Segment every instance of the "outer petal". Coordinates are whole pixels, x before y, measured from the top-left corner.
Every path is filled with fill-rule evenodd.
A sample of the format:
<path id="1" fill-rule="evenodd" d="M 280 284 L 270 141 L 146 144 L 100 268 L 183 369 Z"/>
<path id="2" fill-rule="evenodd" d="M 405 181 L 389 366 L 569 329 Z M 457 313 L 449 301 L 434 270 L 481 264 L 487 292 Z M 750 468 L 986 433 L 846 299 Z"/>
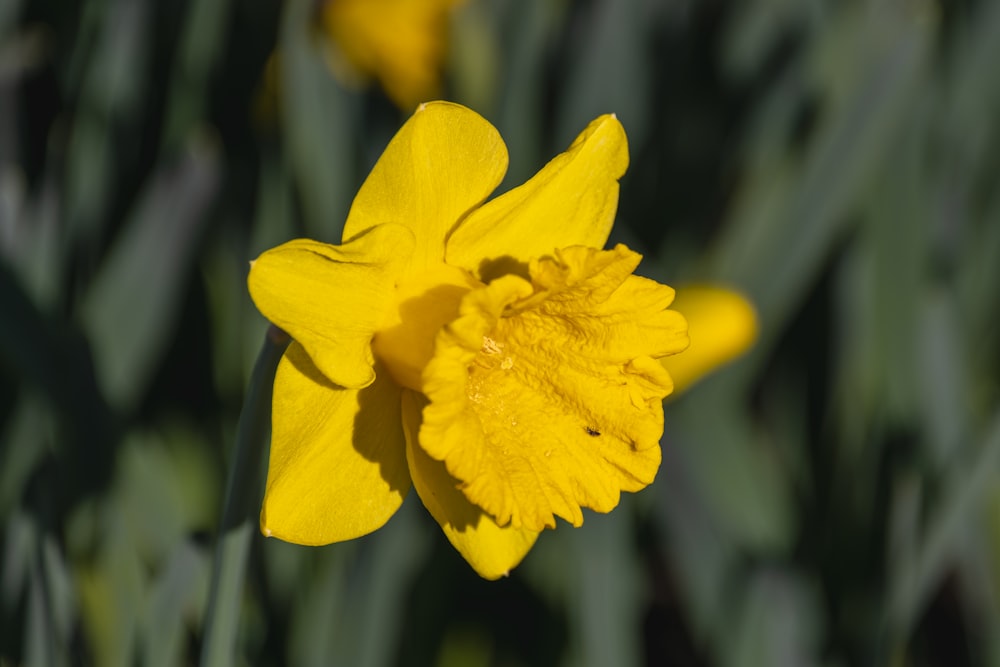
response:
<path id="1" fill-rule="evenodd" d="M 492 518 L 467 500 L 458 488 L 458 482 L 448 474 L 443 463 L 430 458 L 417 444 L 421 406 L 427 402 L 414 392 L 403 391 L 403 415 L 407 446 L 407 459 L 413 483 L 425 506 L 440 525 L 449 541 L 481 577 L 493 580 L 507 575 L 523 558 L 532 547 L 539 533 L 535 531 L 498 526 Z"/>
<path id="2" fill-rule="evenodd" d="M 613 224 L 618 202 L 618 181 L 628 166 L 627 140 L 620 122 L 611 114 L 595 119 L 564 153 L 556 157 L 528 182 L 493 200 L 471 214 L 449 238 L 447 250 L 447 263 L 468 269 L 486 280 L 498 275 L 511 260 L 523 263 L 534 257 L 551 254 L 557 248 L 578 245 L 600 248 L 604 246 Z M 505 258 L 502 265 L 494 265 L 490 261 Z"/>
<path id="3" fill-rule="evenodd" d="M 717 286 L 702 285 L 685 287 L 678 290 L 672 308 L 680 312 L 688 320 L 690 345 L 684 352 L 660 359 L 674 381 L 676 393 L 684 390 L 718 367 L 734 359 L 748 349 L 756 339 L 758 330 L 757 316 L 752 304 L 740 294 Z"/>
<path id="4" fill-rule="evenodd" d="M 409 231 L 399 225 L 381 225 L 339 247 L 303 239 L 291 241 L 264 253 L 252 264 L 248 280 L 249 291 L 257 307 L 268 320 L 287 332 L 306 349 L 316 365 L 329 380 L 343 387 L 357 388 L 366 386 L 374 380 L 373 357 L 370 346 L 373 335 L 393 300 L 395 279 L 412 251 L 413 239 Z"/>
<path id="5" fill-rule="evenodd" d="M 417 240 L 411 271 L 419 272 L 428 265 L 440 263 L 444 258 L 445 238 L 460 219 L 489 196 L 503 178 L 508 164 L 507 150 L 497 130 L 475 112 L 459 105 L 443 102 L 422 104 L 391 141 L 369 175 L 355 199 L 344 228 L 344 240 L 380 223 L 393 222 L 409 227 Z"/>
<path id="6" fill-rule="evenodd" d="M 293 341 L 279 364 L 274 385 L 272 437 L 267 485 L 260 520 L 262 533 L 303 545 L 318 545 L 360 537 L 381 527 L 398 509 L 410 487 L 399 408 L 400 389 L 383 373 L 366 389 L 344 389 L 331 384 L 314 365 L 301 345 Z"/>

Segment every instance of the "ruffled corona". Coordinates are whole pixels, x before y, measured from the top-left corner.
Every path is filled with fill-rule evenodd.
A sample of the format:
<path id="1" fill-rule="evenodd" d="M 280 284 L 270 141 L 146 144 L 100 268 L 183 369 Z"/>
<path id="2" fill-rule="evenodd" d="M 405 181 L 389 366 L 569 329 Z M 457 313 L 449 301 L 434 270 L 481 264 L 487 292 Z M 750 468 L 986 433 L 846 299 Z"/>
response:
<path id="1" fill-rule="evenodd" d="M 672 390 L 671 378 L 654 359 L 683 350 L 687 346 L 686 323 L 678 313 L 666 309 L 674 296 L 671 288 L 631 275 L 641 257 L 620 244 L 610 252 L 575 246 L 531 263 L 531 281 L 509 274 L 464 297 L 458 318 L 438 334 L 435 353 L 423 374 L 423 392 L 428 398 L 419 444 L 433 457 L 444 462 L 468 499 L 496 518 L 498 524 L 533 530 L 554 527 L 557 515 L 578 526 L 583 522 L 581 506 L 606 513 L 618 504 L 620 491 L 637 491 L 652 482 L 660 462 L 659 440 L 663 427 L 662 401 Z"/>

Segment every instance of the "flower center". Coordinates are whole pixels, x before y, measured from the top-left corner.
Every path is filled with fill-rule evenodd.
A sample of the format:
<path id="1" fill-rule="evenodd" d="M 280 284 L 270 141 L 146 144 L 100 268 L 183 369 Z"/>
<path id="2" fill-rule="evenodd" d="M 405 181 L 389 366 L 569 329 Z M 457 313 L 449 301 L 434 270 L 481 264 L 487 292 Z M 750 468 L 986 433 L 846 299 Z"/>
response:
<path id="1" fill-rule="evenodd" d="M 396 286 L 394 303 L 372 341 L 372 351 L 381 360 L 397 383 L 407 388 L 422 392 L 421 373 L 433 355 L 435 338 L 443 326 L 458 317 L 461 300 L 469 291 L 482 286 L 469 272 L 443 263 Z"/>

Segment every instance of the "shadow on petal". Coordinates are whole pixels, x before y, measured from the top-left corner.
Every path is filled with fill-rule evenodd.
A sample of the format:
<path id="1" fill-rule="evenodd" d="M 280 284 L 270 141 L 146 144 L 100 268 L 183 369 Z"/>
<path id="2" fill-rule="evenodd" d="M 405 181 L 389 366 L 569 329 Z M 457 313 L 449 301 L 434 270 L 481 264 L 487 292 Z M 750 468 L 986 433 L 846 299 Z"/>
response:
<path id="1" fill-rule="evenodd" d="M 402 409 L 407 445 L 407 455 L 414 486 L 424 505 L 441 527 L 447 539 L 480 576 L 493 580 L 505 576 L 523 559 L 537 539 L 539 532 L 510 526 L 499 526 L 494 519 L 467 499 L 459 488 L 457 480 L 448 473 L 444 463 L 431 458 L 417 443 L 421 410 L 427 400 L 415 392 L 405 391 L 402 400 Z"/>
<path id="2" fill-rule="evenodd" d="M 407 459 L 414 485 L 424 504 L 447 534 L 456 533 L 464 533 L 478 526 L 482 520 L 487 518 L 481 508 L 469 502 L 459 488 L 460 482 L 448 473 L 444 462 L 432 458 L 418 445 L 418 438 L 420 419 L 420 403 L 425 402 L 411 391 L 403 401 L 404 423 L 407 446 Z"/>
<path id="3" fill-rule="evenodd" d="M 374 367 L 377 379 L 370 385 L 357 391 L 357 405 L 351 428 L 351 441 L 354 448 L 365 460 L 378 464 L 382 478 L 387 482 L 391 490 L 405 495 L 410 487 L 410 479 L 405 464 L 405 448 L 400 411 L 400 388 L 391 378 L 387 370 L 377 360 Z M 289 349 L 288 358 L 298 371 L 323 388 L 333 391 L 345 391 L 340 387 L 330 382 L 320 371 L 300 346 Z"/>
<path id="4" fill-rule="evenodd" d="M 483 283 L 488 283 L 495 279 L 505 275 L 511 274 L 516 275 L 526 280 L 530 280 L 529 266 L 527 262 L 523 262 L 510 255 L 503 255 L 498 257 L 482 260 L 477 268 L 478 276 Z"/>

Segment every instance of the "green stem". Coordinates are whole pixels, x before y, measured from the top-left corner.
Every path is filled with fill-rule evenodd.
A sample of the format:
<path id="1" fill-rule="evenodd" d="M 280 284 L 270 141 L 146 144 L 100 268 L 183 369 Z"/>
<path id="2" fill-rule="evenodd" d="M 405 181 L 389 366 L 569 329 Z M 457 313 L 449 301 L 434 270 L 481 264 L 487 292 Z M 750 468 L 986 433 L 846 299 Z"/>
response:
<path id="1" fill-rule="evenodd" d="M 246 567 L 254 533 L 261 492 L 264 455 L 269 441 L 271 418 L 271 400 L 274 375 L 279 361 L 289 341 L 287 334 L 271 326 L 256 361 L 238 425 L 235 448 L 226 487 L 226 495 L 217 547 L 214 558 L 200 664 L 213 667 L 233 665 L 236 650 L 236 639 Z"/>

